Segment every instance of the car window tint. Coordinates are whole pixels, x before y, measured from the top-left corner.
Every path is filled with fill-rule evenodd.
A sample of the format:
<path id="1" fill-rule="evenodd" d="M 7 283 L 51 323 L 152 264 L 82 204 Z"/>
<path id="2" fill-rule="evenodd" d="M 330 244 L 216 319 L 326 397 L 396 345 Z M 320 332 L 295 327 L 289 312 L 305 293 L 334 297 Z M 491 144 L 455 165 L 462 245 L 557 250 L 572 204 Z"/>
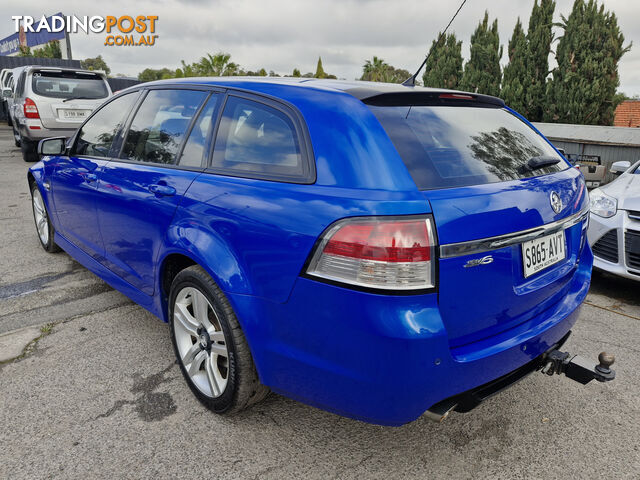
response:
<path id="1" fill-rule="evenodd" d="M 122 123 L 131 109 L 138 95 L 137 92 L 120 96 L 103 107 L 84 124 L 78 134 L 74 150 L 74 155 L 83 155 L 97 157 L 108 157 L 114 139 Z"/>
<path id="2" fill-rule="evenodd" d="M 120 158 L 143 162 L 172 164 L 192 119 L 201 104 L 207 96 L 207 92 L 191 90 L 151 90 L 146 97 L 137 112 L 129 129 Z"/>
<path id="3" fill-rule="evenodd" d="M 195 123 L 186 142 L 179 161 L 179 165 L 187 166 L 200 167 L 211 138 L 211 130 L 215 121 L 214 117 L 219 99 L 219 94 L 213 94 L 200 114 Z"/>
<path id="4" fill-rule="evenodd" d="M 232 172 L 264 175 L 298 176 L 303 174 L 302 157 L 296 131 L 290 118 L 282 112 L 272 107 L 248 100 L 232 96 L 227 99 L 224 114 L 224 128 L 217 137 L 212 167 L 225 169 Z"/>
<path id="5" fill-rule="evenodd" d="M 460 106 L 369 106 L 389 136 L 419 189 L 447 188 L 507 181 L 547 174 L 568 168 L 567 164 L 543 137 L 514 115 L 503 109 Z M 558 164 L 534 170 L 527 169 L 527 162 L 536 155 L 557 158 Z"/>
<path id="6" fill-rule="evenodd" d="M 96 99 L 108 97 L 109 93 L 106 82 L 100 75 L 90 72 L 56 71 L 37 71 L 32 73 L 32 91 L 36 94 L 42 96 L 61 99 Z"/>

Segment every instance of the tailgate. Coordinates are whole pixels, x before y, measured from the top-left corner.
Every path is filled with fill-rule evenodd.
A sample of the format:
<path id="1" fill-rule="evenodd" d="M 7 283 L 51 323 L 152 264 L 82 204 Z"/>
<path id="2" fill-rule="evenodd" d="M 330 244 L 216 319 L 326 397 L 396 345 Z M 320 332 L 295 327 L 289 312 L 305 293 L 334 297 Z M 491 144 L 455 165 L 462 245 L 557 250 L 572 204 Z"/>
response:
<path id="1" fill-rule="evenodd" d="M 59 102 L 50 104 L 48 111 L 45 108 L 41 113 L 41 120 L 44 127 L 54 129 L 63 129 L 61 128 L 73 129 L 77 128 L 92 112 L 96 105 L 89 103 L 81 103 L 74 101 L 70 101 L 65 103 Z"/>
<path id="2" fill-rule="evenodd" d="M 530 320 L 559 301 L 565 294 L 576 267 L 584 241 L 587 218 L 587 197 L 583 179 L 574 168 L 550 175 L 513 182 L 435 191 L 423 193 L 431 203 L 439 238 L 441 255 L 439 263 L 439 305 L 452 347 L 457 347 L 492 336 Z M 554 211 L 551 200 L 554 191 L 564 205 L 559 214 Z"/>
<path id="3" fill-rule="evenodd" d="M 575 270 L 583 241 L 588 200 L 583 177 L 563 159 L 545 138 L 497 99 L 474 94 L 416 90 L 423 93 L 367 98 L 370 108 L 387 132 L 417 186 L 431 204 L 440 247 L 439 272 L 439 307 L 453 348 L 492 336 L 535 318 L 563 297 Z"/>

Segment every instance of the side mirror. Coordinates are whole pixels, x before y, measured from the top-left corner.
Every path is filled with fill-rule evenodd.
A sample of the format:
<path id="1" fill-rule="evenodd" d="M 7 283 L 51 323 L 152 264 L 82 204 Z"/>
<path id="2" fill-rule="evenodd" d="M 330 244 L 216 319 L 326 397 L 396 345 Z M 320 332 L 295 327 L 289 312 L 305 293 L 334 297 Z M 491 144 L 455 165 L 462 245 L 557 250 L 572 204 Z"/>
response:
<path id="1" fill-rule="evenodd" d="M 66 151 L 66 137 L 55 137 L 41 140 L 38 145 L 38 154 L 41 158 L 43 156 L 54 155 L 63 155 Z"/>
<path id="2" fill-rule="evenodd" d="M 611 167 L 610 172 L 616 175 L 619 175 L 623 173 L 630 168 L 631 164 L 629 161 L 617 161 L 619 162 L 614 162 Z"/>
<path id="3" fill-rule="evenodd" d="M 2 98 L 8 98 L 13 96 L 13 93 L 11 89 L 9 88 L 3 88 L 2 91 Z"/>

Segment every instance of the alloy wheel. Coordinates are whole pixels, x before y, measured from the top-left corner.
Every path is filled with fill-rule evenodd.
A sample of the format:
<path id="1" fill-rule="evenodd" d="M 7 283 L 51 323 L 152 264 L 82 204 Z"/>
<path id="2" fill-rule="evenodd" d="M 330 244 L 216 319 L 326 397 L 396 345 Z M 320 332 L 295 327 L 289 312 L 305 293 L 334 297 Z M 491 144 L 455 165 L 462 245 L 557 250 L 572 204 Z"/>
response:
<path id="1" fill-rule="evenodd" d="M 49 240 L 49 231 L 48 218 L 42 197 L 38 189 L 34 188 L 32 200 L 34 216 L 38 234 L 43 245 L 47 245 Z"/>
<path id="2" fill-rule="evenodd" d="M 204 395 L 214 398 L 218 397 L 224 393 L 228 381 L 229 371 L 229 355 L 224 334 L 218 317 L 205 295 L 195 287 L 185 287 L 176 295 L 173 311 L 174 334 L 180 359 L 191 381 Z"/>

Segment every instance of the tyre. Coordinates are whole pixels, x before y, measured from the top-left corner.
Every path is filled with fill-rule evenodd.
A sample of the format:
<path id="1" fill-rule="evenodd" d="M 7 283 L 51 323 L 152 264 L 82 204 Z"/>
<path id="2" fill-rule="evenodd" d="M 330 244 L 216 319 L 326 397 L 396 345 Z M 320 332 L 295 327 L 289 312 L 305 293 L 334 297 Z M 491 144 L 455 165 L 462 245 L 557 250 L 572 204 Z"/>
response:
<path id="1" fill-rule="evenodd" d="M 54 243 L 54 233 L 55 231 L 51 223 L 43 198 L 37 185 L 33 182 L 31 189 L 32 203 L 32 207 L 36 228 L 41 245 L 48 253 L 55 253 L 61 250 L 58 245 Z"/>
<path id="2" fill-rule="evenodd" d="M 20 145 L 21 147 L 23 159 L 26 162 L 35 162 L 39 160 L 37 152 L 37 147 L 38 143 L 21 137 Z"/>
<path id="3" fill-rule="evenodd" d="M 269 392 L 268 388 L 260 383 L 254 363 L 245 337 L 229 302 L 223 293 L 208 274 L 199 266 L 191 266 L 178 273 L 172 282 L 169 301 L 169 319 L 171 338 L 181 371 L 191 390 L 203 405 L 218 414 L 232 414 L 240 411 L 266 397 Z"/>

